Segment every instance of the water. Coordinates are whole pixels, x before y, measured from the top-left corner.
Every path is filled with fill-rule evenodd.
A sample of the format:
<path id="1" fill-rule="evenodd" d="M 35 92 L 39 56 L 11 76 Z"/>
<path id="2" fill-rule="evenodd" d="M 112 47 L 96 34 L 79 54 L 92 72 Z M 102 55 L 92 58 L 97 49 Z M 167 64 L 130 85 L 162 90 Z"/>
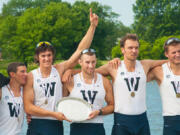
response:
<path id="1" fill-rule="evenodd" d="M 153 82 L 153 83 L 151 82 L 147 84 L 147 113 L 150 126 L 151 134 L 152 135 L 162 135 L 162 131 L 163 121 L 162 116 L 161 101 L 159 93 L 159 91 L 157 83 Z M 111 135 L 111 131 L 113 123 L 113 115 L 109 115 L 104 117 L 104 124 L 106 132 L 106 135 Z M 69 123 L 65 122 L 64 123 L 64 135 L 69 135 Z M 26 134 L 27 126 L 26 121 L 24 121 L 24 124 L 23 129 L 21 135 L 25 135 Z"/>

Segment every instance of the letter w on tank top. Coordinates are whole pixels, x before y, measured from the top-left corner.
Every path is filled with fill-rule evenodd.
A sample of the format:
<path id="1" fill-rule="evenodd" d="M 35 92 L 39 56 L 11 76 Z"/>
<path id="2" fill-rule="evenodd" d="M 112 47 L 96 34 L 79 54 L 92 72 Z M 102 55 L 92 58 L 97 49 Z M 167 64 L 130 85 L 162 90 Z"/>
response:
<path id="1" fill-rule="evenodd" d="M 171 81 L 171 83 L 173 86 L 174 90 L 176 93 L 180 93 L 180 82 L 178 81 Z"/>
<path id="2" fill-rule="evenodd" d="M 99 91 L 92 91 L 88 90 L 87 92 L 87 94 L 85 90 L 81 90 L 82 95 L 84 100 L 88 101 L 86 102 L 90 101 L 91 103 L 92 104 L 93 104 L 96 96 L 98 92 Z M 88 94 L 88 99 L 87 97 Z"/>
<path id="3" fill-rule="evenodd" d="M 18 104 L 14 105 L 14 104 L 9 102 L 8 104 L 9 108 L 10 116 L 13 117 L 18 117 L 18 116 L 20 112 L 20 104 Z M 17 108 L 17 106 L 18 106 L 18 107 Z"/>
<path id="4" fill-rule="evenodd" d="M 140 77 L 131 77 L 133 78 L 128 79 L 130 78 L 124 78 L 125 81 L 128 87 L 129 91 L 137 91 L 138 89 Z"/>
<path id="5" fill-rule="evenodd" d="M 56 82 L 52 82 L 50 83 L 45 83 L 40 85 L 41 88 L 45 91 L 45 95 L 46 97 L 53 96 L 54 96 L 54 94 Z"/>

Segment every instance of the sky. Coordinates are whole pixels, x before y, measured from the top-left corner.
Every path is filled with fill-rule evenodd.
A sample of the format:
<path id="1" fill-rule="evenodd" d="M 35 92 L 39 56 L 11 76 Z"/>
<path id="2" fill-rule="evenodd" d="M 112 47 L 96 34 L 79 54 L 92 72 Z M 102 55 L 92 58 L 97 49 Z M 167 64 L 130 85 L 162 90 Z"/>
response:
<path id="1" fill-rule="evenodd" d="M 126 26 L 130 26 L 133 22 L 133 17 L 134 15 L 132 9 L 132 5 L 136 3 L 134 2 L 137 0 L 84 0 L 88 2 L 96 1 L 102 4 L 103 5 L 107 5 L 111 7 L 112 7 L 112 11 L 119 14 L 120 15 L 119 20 Z M 9 0 L 0 0 L 0 10 L 2 7 L 3 3 L 5 3 Z M 66 1 L 72 3 L 76 0 L 63 0 L 61 1 Z"/>

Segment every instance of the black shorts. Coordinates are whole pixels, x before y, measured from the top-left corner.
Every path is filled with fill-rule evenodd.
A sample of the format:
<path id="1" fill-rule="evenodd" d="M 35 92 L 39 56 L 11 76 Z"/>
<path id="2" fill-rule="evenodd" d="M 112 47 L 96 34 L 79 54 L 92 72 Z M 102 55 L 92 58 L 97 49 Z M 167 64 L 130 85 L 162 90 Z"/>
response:
<path id="1" fill-rule="evenodd" d="M 63 135 L 63 123 L 57 120 L 53 120 L 41 119 L 31 119 L 31 121 L 28 125 L 27 135 Z"/>
<path id="2" fill-rule="evenodd" d="M 176 115 L 178 116 L 164 116 L 164 122 L 163 131 L 163 135 L 180 135 L 180 115 Z"/>
<path id="3" fill-rule="evenodd" d="M 146 112 L 145 113 L 138 115 L 126 115 L 118 113 L 114 113 L 114 123 L 112 131 L 112 135 L 150 135 L 150 131 L 149 124 L 147 119 Z"/>
<path id="4" fill-rule="evenodd" d="M 105 131 L 104 127 L 102 123 L 72 123 L 70 126 L 70 135 L 105 135 Z"/>

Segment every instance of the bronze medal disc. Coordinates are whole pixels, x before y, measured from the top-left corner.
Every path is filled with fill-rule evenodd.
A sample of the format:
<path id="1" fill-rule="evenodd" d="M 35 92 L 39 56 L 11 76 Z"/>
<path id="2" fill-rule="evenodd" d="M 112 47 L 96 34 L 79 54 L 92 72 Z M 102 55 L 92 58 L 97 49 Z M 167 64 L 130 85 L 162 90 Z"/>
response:
<path id="1" fill-rule="evenodd" d="M 131 92 L 131 97 L 135 97 L 135 92 Z"/>
<path id="2" fill-rule="evenodd" d="M 176 96 L 178 98 L 180 98 L 180 93 L 177 93 Z"/>
<path id="3" fill-rule="evenodd" d="M 48 100 L 46 98 L 45 103 L 46 104 L 48 104 Z"/>

